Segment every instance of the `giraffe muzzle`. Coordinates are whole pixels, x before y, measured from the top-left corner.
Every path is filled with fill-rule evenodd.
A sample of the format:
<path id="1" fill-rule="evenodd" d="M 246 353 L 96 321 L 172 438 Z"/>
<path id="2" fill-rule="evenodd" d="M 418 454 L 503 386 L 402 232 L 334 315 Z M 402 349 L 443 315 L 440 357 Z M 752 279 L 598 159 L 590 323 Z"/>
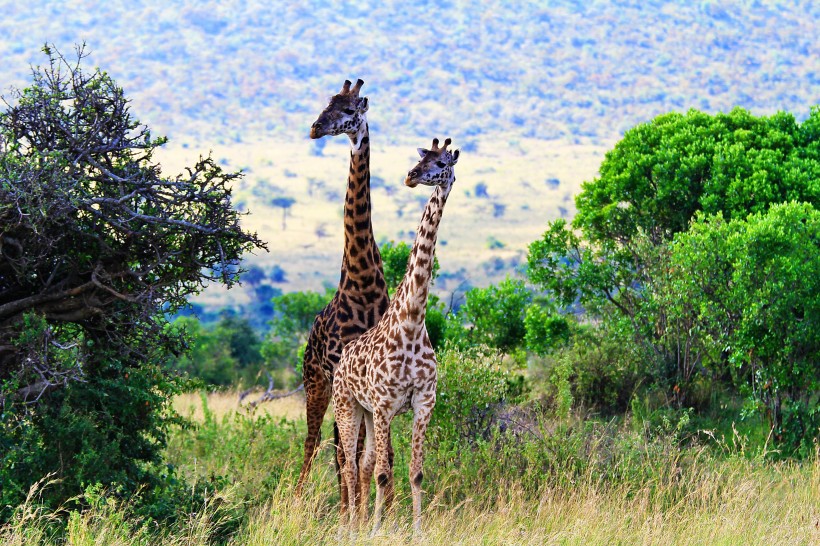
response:
<path id="1" fill-rule="evenodd" d="M 417 169 L 413 169 L 415 170 L 410 171 L 407 176 L 405 180 L 405 185 L 412 188 L 416 187 L 419 183 L 418 179 L 420 175 L 420 173 Z"/>
<path id="2" fill-rule="evenodd" d="M 321 132 L 322 127 L 322 123 L 316 122 L 311 126 L 310 135 L 311 139 L 316 139 L 320 138 L 325 135 Z"/>

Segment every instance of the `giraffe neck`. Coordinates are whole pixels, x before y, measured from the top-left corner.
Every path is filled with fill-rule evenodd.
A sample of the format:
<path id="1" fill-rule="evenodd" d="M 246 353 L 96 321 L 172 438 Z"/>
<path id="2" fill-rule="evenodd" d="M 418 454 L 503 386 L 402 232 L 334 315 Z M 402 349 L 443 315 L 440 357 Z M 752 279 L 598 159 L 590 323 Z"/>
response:
<path id="1" fill-rule="evenodd" d="M 423 327 L 426 313 L 426 308 L 437 239 L 437 233 L 444 206 L 453 184 L 454 180 L 447 183 L 437 186 L 427 203 L 413 245 L 408 263 L 407 270 L 395 297 L 397 309 L 400 317 L 407 317 L 419 327 Z"/>
<path id="2" fill-rule="evenodd" d="M 344 211 L 344 251 L 340 284 L 340 290 L 356 291 L 374 285 L 385 288 L 380 254 L 373 235 L 371 219 L 370 180 L 370 153 L 369 130 L 366 120 L 357 133 L 349 135 L 351 141 L 350 164 Z"/>

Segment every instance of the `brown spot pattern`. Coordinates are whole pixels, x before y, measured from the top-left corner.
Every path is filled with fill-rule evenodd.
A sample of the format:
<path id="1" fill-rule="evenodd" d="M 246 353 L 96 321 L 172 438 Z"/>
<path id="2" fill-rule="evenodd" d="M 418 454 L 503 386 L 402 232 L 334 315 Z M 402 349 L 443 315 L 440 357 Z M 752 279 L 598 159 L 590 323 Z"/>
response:
<path id="1" fill-rule="evenodd" d="M 365 498 L 359 503 L 357 496 L 368 493 L 374 470 L 378 477 L 373 533 L 379 529 L 393 475 L 389 459 L 391 451 L 390 424 L 397 414 L 412 409 L 414 415 L 411 447 L 410 474 L 415 531 L 420 531 L 422 470 L 424 437 L 435 404 L 437 379 L 436 358 L 424 322 L 436 237 L 442 210 L 454 182 L 452 164 L 445 175 L 437 175 L 437 186 L 426 206 L 411 253 L 407 272 L 386 312 L 376 326 L 345 346 L 333 382 L 334 409 L 345 463 L 342 469 L 342 482 L 348 487 L 347 500 L 350 507 L 342 507 L 342 512 L 349 511 L 351 525 L 363 518 L 367 503 Z M 433 148 L 411 173 L 424 181 L 429 168 L 436 167 L 437 160 L 429 161 L 430 154 L 446 152 L 446 147 L 439 149 L 435 140 Z M 363 421 L 366 429 L 365 451 L 359 463 L 355 456 L 357 434 Z"/>

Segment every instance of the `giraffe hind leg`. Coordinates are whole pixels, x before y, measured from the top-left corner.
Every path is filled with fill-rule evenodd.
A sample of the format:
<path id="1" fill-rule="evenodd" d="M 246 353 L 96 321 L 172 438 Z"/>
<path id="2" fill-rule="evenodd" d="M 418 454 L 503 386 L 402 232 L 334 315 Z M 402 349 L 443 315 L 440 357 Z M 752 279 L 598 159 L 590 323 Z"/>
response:
<path id="1" fill-rule="evenodd" d="M 306 405 L 306 417 L 308 430 L 304 446 L 304 458 L 295 493 L 300 496 L 307 480 L 321 440 L 321 426 L 331 398 L 331 390 L 330 385 L 312 351 L 310 353 L 306 353 L 303 367 Z"/>
<path id="2" fill-rule="evenodd" d="M 347 506 L 342 502 L 340 522 L 345 522 L 344 514 L 349 511 L 349 523 L 353 526 L 357 518 L 356 508 L 357 472 L 356 450 L 359 428 L 361 424 L 364 412 L 360 405 L 355 401 L 349 391 L 342 384 L 335 384 L 333 398 L 339 437 L 339 451 L 344 453 L 344 464 L 341 469 L 341 481 L 343 488 L 347 490 Z"/>

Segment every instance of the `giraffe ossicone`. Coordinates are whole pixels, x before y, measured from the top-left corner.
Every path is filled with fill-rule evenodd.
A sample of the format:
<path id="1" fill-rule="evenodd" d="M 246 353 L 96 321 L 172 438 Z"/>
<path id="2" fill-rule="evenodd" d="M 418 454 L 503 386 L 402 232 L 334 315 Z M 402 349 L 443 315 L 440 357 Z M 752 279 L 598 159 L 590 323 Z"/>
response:
<path id="1" fill-rule="evenodd" d="M 378 531 L 382 521 L 389 484 L 393 478 L 388 456 L 390 449 L 390 426 L 395 415 L 413 409 L 412 448 L 409 475 L 412 493 L 414 531 L 421 531 L 421 495 L 424 437 L 436 401 L 437 367 L 436 357 L 425 326 L 425 315 L 438 229 L 444 207 L 455 180 L 454 167 L 459 157 L 459 151 L 449 152 L 450 138 L 440 148 L 435 138 L 431 150 L 419 150 L 422 160 L 406 175 L 405 184 L 411 187 L 421 184 L 435 187 L 424 211 L 411 252 L 406 273 L 385 313 L 376 326 L 345 347 L 333 381 L 333 400 L 342 449 L 345 453 L 345 464 L 342 470 L 342 482 L 348 489 L 349 508 L 342 507 L 343 514 L 349 509 L 351 526 L 363 521 L 367 505 L 366 498 L 358 504 L 356 494 L 367 494 L 374 470 L 378 478 L 373 533 Z M 366 428 L 365 450 L 359 468 L 355 455 L 358 432 L 362 420 Z"/>

